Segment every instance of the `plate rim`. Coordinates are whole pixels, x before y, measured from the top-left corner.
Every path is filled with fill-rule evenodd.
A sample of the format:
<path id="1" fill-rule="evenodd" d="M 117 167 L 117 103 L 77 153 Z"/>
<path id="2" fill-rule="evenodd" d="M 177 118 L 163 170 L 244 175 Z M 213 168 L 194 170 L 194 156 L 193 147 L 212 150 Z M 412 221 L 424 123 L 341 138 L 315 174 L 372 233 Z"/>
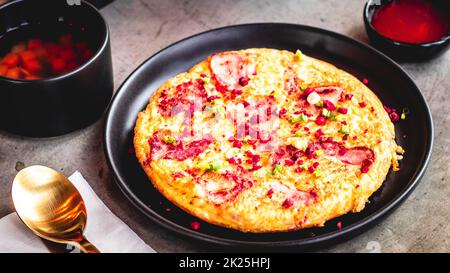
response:
<path id="1" fill-rule="evenodd" d="M 428 166 L 433 151 L 434 139 L 434 125 L 431 110 L 422 92 L 408 73 L 397 63 L 383 53 L 366 43 L 336 32 L 317 27 L 307 25 L 288 23 L 270 22 L 250 23 L 225 26 L 204 31 L 187 37 L 170 44 L 159 50 L 144 61 L 130 73 L 115 92 L 108 107 L 106 112 L 103 133 L 103 148 L 106 161 L 115 182 L 118 186 L 120 190 L 133 205 L 135 207 L 154 222 L 176 233 L 184 236 L 219 245 L 234 247 L 238 246 L 271 248 L 296 246 L 309 247 L 320 245 L 329 241 L 335 241 L 355 235 L 364 231 L 364 228 L 368 229 L 376 222 L 382 219 L 390 213 L 402 203 L 413 191 L 424 175 Z M 339 39 L 344 40 L 370 51 L 395 67 L 407 77 L 412 85 L 425 108 L 425 115 L 428 122 L 426 124 L 429 132 L 424 160 L 421 165 L 416 168 L 417 172 L 416 177 L 412 177 L 409 183 L 404 187 L 400 193 L 395 196 L 386 204 L 373 213 L 350 225 L 343 227 L 342 230 L 324 234 L 309 238 L 265 242 L 257 241 L 247 241 L 235 239 L 229 239 L 202 233 L 180 225 L 167 219 L 150 209 L 127 187 L 125 182 L 121 180 L 116 164 L 112 160 L 109 131 L 112 123 L 111 117 L 120 102 L 120 96 L 125 92 L 123 91 L 138 74 L 137 72 L 149 62 L 165 51 L 188 40 L 214 32 L 236 28 L 259 27 L 265 27 L 270 26 L 296 28 L 315 32 L 333 36 Z"/>

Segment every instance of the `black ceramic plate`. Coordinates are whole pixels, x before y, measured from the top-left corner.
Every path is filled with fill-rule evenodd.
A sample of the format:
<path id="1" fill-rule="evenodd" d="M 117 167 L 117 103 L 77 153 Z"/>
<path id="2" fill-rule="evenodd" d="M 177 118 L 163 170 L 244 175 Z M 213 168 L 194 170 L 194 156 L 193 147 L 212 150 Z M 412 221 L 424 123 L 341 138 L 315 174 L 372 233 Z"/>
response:
<path id="1" fill-rule="evenodd" d="M 342 35 L 325 30 L 307 26 L 269 23 L 232 26 L 206 32 L 187 38 L 160 51 L 135 70 L 117 92 L 110 106 L 107 116 L 105 130 L 105 147 L 106 157 L 113 174 L 121 190 L 137 208 L 151 219 L 172 230 L 184 235 L 217 244 L 261 249 L 272 247 L 293 247 L 298 250 L 303 250 L 307 247 L 326 245 L 362 232 L 377 220 L 389 212 L 408 196 L 424 174 L 431 152 L 433 140 L 432 118 L 428 107 L 418 88 L 411 79 L 398 65 L 382 54 L 366 45 Z M 369 86 L 386 105 L 399 109 L 407 106 L 411 111 L 407 119 L 396 124 L 397 142 L 407 150 L 405 157 L 401 164 L 401 172 L 389 173 L 383 187 L 374 194 L 364 210 L 356 214 L 348 214 L 328 222 L 324 227 L 284 233 L 260 234 L 248 234 L 225 228 L 216 226 L 200 221 L 200 228 L 196 231 L 190 228 L 191 221 L 199 221 L 170 203 L 154 188 L 142 170 L 132 151 L 133 129 L 138 112 L 144 109 L 152 93 L 169 78 L 188 69 L 212 53 L 230 50 L 261 47 L 283 49 L 293 51 L 300 49 L 306 54 L 329 62 L 351 73 L 360 79 L 367 78 Z M 338 231 L 337 222 L 342 222 L 342 229 Z"/>

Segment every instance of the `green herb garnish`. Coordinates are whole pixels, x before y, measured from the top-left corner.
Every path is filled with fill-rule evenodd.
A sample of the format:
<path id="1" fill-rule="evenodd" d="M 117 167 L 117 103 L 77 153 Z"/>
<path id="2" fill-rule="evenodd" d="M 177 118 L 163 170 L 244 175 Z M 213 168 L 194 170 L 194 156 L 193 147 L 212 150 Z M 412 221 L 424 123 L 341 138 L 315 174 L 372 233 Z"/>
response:
<path id="1" fill-rule="evenodd" d="M 212 162 L 214 163 L 210 163 L 208 169 L 206 170 L 211 171 L 215 171 L 219 170 L 222 166 L 221 162 Z"/>
<path id="2" fill-rule="evenodd" d="M 176 143 L 176 139 L 172 136 L 170 135 L 166 135 L 164 136 L 163 137 L 163 141 L 168 144 L 174 144 Z"/>
<path id="3" fill-rule="evenodd" d="M 274 175 L 283 171 L 284 167 L 283 169 L 283 166 L 276 164 L 275 164 L 273 168 L 273 170 L 272 174 Z"/>
<path id="4" fill-rule="evenodd" d="M 349 134 L 349 130 L 347 126 L 342 126 L 339 132 L 342 134 L 347 135 Z"/>

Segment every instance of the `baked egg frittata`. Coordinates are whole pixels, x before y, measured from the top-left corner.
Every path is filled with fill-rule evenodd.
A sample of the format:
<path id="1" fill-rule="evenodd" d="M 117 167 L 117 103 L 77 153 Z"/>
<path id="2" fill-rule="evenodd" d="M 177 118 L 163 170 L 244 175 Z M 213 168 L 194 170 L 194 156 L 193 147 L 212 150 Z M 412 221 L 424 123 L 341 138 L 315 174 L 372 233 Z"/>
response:
<path id="1" fill-rule="evenodd" d="M 370 197 L 382 184 L 391 166 L 397 171 L 398 153 L 404 152 L 395 142 L 394 126 L 380 101 L 373 92 L 356 78 L 328 63 L 306 56 L 299 51 L 295 53 L 272 49 L 249 49 L 214 54 L 189 70 L 170 79 L 153 94 L 145 110 L 138 115 L 135 130 L 134 146 L 138 160 L 153 184 L 166 198 L 187 212 L 207 222 L 246 232 L 270 232 L 289 231 L 322 225 L 328 220 L 347 213 L 361 211 Z"/>

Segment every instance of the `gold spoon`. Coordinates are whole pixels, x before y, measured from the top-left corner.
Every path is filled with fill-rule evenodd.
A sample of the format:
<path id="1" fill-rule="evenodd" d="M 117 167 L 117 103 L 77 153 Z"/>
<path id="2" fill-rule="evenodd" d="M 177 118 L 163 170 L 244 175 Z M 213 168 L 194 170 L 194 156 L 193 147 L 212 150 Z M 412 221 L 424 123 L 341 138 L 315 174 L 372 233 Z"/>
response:
<path id="1" fill-rule="evenodd" d="M 77 247 L 84 253 L 97 253 L 100 251 L 86 239 L 83 234 L 87 219 L 86 207 L 80 193 L 66 177 L 52 169 L 42 166 L 32 166 L 23 169 L 17 174 L 13 182 L 12 189 L 12 199 L 17 212 L 20 218 L 31 231 L 37 235 L 47 240 L 59 243 L 71 245 Z"/>

